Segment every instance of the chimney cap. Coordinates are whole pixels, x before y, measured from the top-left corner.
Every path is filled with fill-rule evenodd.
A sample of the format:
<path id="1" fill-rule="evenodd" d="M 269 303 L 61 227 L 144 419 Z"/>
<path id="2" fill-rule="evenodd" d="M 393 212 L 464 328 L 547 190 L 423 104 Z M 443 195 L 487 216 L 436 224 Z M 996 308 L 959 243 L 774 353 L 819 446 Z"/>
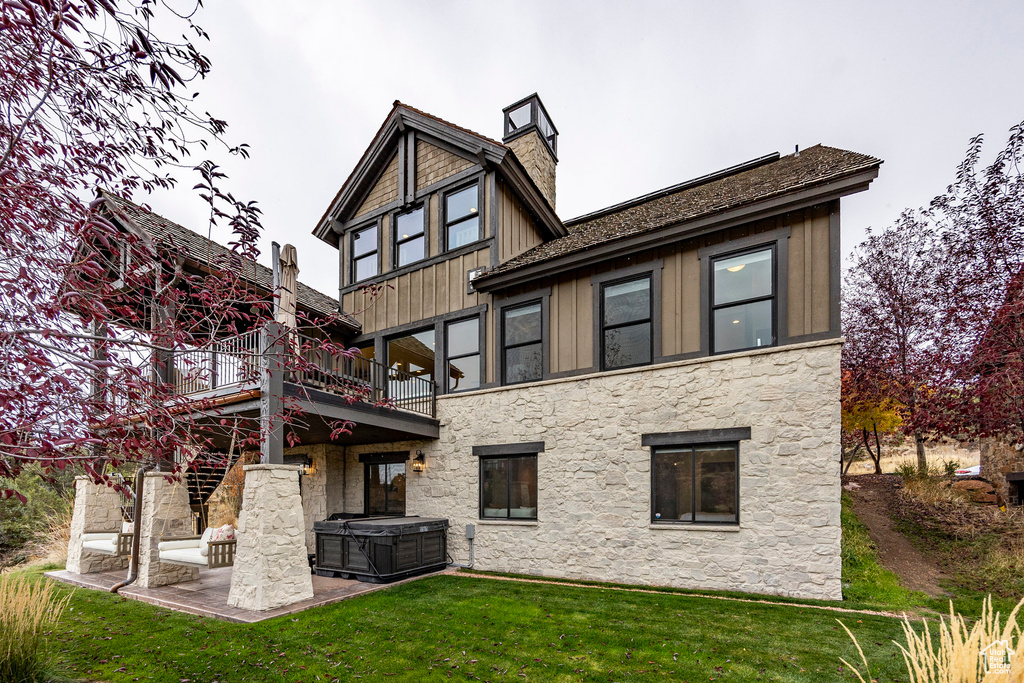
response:
<path id="1" fill-rule="evenodd" d="M 532 131 L 536 131 L 539 137 L 544 140 L 553 157 L 557 160 L 557 142 L 558 132 L 537 92 L 503 108 L 504 122 L 504 130 L 503 143 L 507 143 Z"/>

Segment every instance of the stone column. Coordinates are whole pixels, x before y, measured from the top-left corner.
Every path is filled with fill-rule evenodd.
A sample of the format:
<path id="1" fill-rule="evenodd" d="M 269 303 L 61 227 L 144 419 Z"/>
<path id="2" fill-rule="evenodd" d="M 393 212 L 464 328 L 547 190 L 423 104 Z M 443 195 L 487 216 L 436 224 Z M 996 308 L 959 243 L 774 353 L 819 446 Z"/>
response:
<path id="1" fill-rule="evenodd" d="M 193 535 L 187 487 L 185 482 L 167 481 L 163 472 L 149 472 L 145 474 L 141 519 L 141 526 L 139 572 L 137 583 L 140 587 L 149 588 L 198 579 L 198 567 L 165 563 L 159 561 L 158 543 L 165 537 L 180 537 Z"/>
<path id="2" fill-rule="evenodd" d="M 118 557 L 95 552 L 82 552 L 82 535 L 87 531 L 116 531 L 120 533 L 122 521 L 120 496 L 113 488 L 96 484 L 88 476 L 77 476 L 75 484 L 75 498 L 66 566 L 66 571 L 82 574 L 127 568 L 129 557 Z"/>
<path id="3" fill-rule="evenodd" d="M 313 591 L 305 541 L 305 522 L 299 486 L 299 467 L 268 464 L 245 465 L 246 477 L 238 529 L 238 539 L 228 601 L 230 606 L 256 611 L 268 610 L 312 598 Z"/>

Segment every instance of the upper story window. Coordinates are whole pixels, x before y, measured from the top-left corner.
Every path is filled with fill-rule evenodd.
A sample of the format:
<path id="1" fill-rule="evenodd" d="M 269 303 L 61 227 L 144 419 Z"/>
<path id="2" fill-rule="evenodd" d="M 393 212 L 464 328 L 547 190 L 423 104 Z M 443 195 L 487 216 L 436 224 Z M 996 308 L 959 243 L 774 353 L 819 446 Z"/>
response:
<path id="1" fill-rule="evenodd" d="M 712 353 L 730 352 L 774 345 L 776 336 L 775 329 L 775 246 L 770 246 L 713 259 L 711 271 L 711 345 Z"/>
<path id="2" fill-rule="evenodd" d="M 394 242 L 395 246 L 394 253 L 395 267 L 401 267 L 423 259 L 426 255 L 425 224 L 426 212 L 422 206 L 411 211 L 395 216 Z"/>
<path id="3" fill-rule="evenodd" d="M 446 326 L 447 389 L 448 392 L 465 391 L 479 388 L 481 375 L 480 332 L 480 321 L 478 317 L 450 323 Z"/>
<path id="4" fill-rule="evenodd" d="M 541 380 L 543 375 L 542 304 L 539 300 L 516 306 L 512 306 L 502 309 L 502 365 L 503 383 L 507 384 Z"/>
<path id="5" fill-rule="evenodd" d="M 652 339 L 653 331 L 652 318 L 651 276 L 647 275 L 622 282 L 603 284 L 601 291 L 601 349 L 602 369 L 607 370 L 651 363 L 653 350 Z"/>
<path id="6" fill-rule="evenodd" d="M 445 222 L 446 249 L 451 250 L 480 239 L 479 201 L 479 184 L 475 184 L 469 187 L 445 195 Z"/>
<path id="7" fill-rule="evenodd" d="M 355 283 L 379 274 L 378 247 L 378 230 L 376 224 L 369 227 L 351 232 L 350 252 L 351 256 L 350 263 L 351 283 Z"/>

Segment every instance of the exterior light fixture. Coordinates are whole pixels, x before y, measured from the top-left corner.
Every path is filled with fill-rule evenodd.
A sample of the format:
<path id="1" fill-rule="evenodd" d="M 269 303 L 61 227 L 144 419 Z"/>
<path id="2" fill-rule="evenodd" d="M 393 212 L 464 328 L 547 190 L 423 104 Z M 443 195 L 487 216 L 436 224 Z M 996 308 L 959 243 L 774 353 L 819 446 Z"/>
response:
<path id="1" fill-rule="evenodd" d="M 739 324 L 740 322 L 740 320 L 735 320 L 731 322 L 733 322 L 733 324 Z"/>
<path id="2" fill-rule="evenodd" d="M 284 464 L 301 467 L 300 474 L 303 475 L 308 476 L 313 474 L 315 470 L 313 460 L 309 455 L 302 454 L 285 456 L 284 460 Z"/>
<path id="3" fill-rule="evenodd" d="M 421 473 L 425 471 L 425 465 L 426 463 L 424 453 L 420 450 L 416 450 L 416 456 L 412 462 L 412 468 L 414 472 Z"/>

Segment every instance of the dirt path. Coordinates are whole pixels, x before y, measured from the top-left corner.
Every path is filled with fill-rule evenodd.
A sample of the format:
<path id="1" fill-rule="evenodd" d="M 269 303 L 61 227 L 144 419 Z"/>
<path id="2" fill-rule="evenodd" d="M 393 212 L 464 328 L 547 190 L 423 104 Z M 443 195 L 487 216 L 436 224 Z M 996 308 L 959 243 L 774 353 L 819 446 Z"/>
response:
<path id="1" fill-rule="evenodd" d="M 883 567 L 897 574 L 906 588 L 926 593 L 934 598 L 946 595 L 937 582 L 944 577 L 937 565 L 922 555 L 903 534 L 895 530 L 888 509 L 889 501 L 895 492 L 895 475 L 860 475 L 844 477 L 844 488 L 852 497 L 856 514 L 868 529 L 869 536 L 878 548 L 879 560 Z"/>

